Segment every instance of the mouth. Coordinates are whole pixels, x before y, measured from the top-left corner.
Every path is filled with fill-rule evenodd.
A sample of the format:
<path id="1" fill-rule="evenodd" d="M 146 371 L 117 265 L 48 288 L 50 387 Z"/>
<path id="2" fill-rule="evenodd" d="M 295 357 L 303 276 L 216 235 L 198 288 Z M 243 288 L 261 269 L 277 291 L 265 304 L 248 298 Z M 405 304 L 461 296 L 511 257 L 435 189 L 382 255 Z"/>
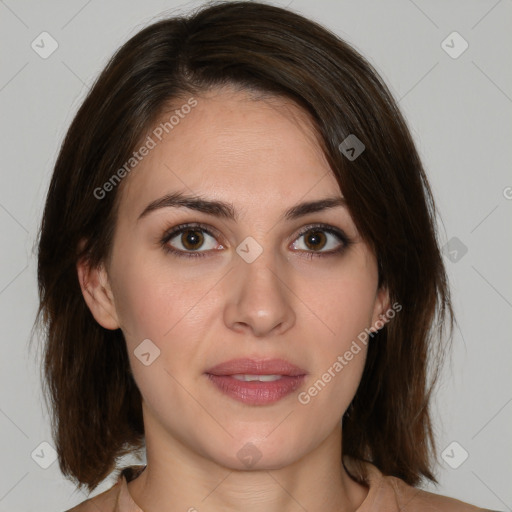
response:
<path id="1" fill-rule="evenodd" d="M 307 374 L 306 370 L 298 367 L 283 359 L 260 360 L 248 359 L 234 359 L 217 365 L 205 372 L 210 381 L 220 391 L 231 398 L 249 405 L 267 405 L 278 401 L 287 396 L 299 388 L 303 383 Z"/>

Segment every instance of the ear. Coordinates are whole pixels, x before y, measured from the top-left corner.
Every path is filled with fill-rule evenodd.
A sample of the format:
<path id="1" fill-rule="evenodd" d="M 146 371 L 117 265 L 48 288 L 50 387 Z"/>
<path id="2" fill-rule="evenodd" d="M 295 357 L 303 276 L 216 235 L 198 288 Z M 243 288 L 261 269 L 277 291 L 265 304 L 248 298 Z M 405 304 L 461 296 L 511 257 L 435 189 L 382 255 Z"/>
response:
<path id="1" fill-rule="evenodd" d="M 389 320 L 388 316 L 385 313 L 389 310 L 390 304 L 389 292 L 387 287 L 383 285 L 378 290 L 375 303 L 374 308 L 370 330 L 375 332 L 383 328 L 384 326 Z"/>
<path id="2" fill-rule="evenodd" d="M 95 268 L 91 268 L 84 258 L 77 263 L 77 269 L 78 277 L 83 296 L 92 314 L 98 323 L 104 328 L 114 330 L 120 327 L 114 301 L 114 299 L 107 273 L 103 264 Z"/>

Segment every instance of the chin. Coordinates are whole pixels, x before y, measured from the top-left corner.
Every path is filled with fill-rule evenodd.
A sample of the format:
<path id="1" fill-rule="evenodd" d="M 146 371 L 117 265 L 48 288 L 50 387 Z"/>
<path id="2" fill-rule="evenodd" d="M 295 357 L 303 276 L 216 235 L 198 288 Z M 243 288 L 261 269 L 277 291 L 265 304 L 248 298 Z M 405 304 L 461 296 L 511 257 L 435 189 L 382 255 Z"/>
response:
<path id="1" fill-rule="evenodd" d="M 272 470 L 279 469 L 293 463 L 302 456 L 300 450 L 305 448 L 291 436 L 282 431 L 279 436 L 275 431 L 268 437 L 263 437 L 260 429 L 251 434 L 246 431 L 245 435 L 239 435 L 229 439 L 224 445 L 217 444 L 211 458 L 229 469 L 241 471 L 248 470 Z M 271 432 L 277 424 L 267 430 Z"/>

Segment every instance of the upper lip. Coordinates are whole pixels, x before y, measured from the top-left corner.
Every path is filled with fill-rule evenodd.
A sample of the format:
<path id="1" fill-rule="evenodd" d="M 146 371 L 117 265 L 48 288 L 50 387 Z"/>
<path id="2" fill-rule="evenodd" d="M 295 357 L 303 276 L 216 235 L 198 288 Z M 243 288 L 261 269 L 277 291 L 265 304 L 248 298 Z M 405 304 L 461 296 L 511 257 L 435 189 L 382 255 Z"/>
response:
<path id="1" fill-rule="evenodd" d="M 283 359 L 256 359 L 243 358 L 239 359 L 233 359 L 219 364 L 209 369 L 206 373 L 219 376 L 226 375 L 244 374 L 259 375 L 274 375 L 301 376 L 306 374 L 306 371 L 291 363 Z"/>

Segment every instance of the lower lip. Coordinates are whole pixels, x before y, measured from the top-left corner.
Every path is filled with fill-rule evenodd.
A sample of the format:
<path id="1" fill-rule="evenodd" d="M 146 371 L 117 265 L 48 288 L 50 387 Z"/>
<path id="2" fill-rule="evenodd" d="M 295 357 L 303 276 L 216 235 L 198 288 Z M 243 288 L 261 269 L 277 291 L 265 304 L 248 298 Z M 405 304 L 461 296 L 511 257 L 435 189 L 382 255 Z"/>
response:
<path id="1" fill-rule="evenodd" d="M 230 376 L 220 376 L 208 374 L 207 375 L 211 382 L 223 393 L 241 402 L 251 405 L 264 405 L 276 402 L 298 389 L 304 381 L 305 375 L 297 376 L 283 376 L 279 379 L 271 382 L 251 381 L 247 382 L 238 380 Z"/>

